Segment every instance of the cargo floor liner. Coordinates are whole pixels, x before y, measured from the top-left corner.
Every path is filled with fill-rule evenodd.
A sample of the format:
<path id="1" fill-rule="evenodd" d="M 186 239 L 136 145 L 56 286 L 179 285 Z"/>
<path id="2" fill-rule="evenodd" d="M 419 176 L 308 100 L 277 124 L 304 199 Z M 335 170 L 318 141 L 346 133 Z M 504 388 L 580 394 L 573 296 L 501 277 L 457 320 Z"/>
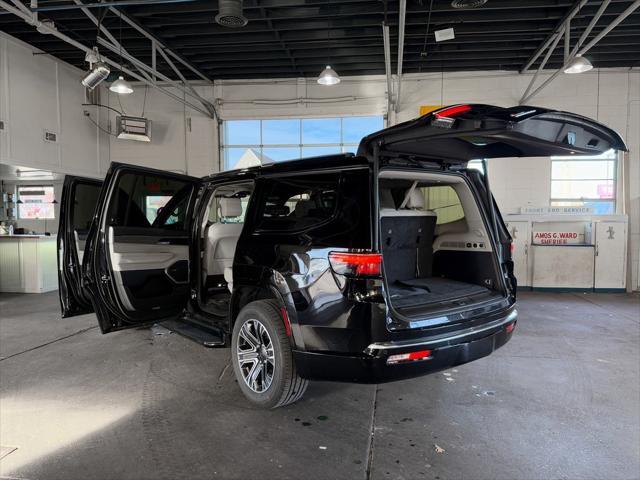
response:
<path id="1" fill-rule="evenodd" d="M 485 294 L 490 294 L 492 291 L 480 285 L 462 282 L 439 277 L 431 277 L 427 278 L 417 278 L 395 282 L 389 286 L 390 292 L 390 299 L 395 307 L 407 307 L 430 303 L 442 303 L 464 297 L 474 297 Z"/>

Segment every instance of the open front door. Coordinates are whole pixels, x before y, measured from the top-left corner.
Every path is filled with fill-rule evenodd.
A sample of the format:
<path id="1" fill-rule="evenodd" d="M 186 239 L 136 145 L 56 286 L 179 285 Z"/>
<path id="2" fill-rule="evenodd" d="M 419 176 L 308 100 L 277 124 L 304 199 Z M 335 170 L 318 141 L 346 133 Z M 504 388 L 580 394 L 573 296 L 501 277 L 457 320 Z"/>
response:
<path id="1" fill-rule="evenodd" d="M 180 316 L 189 298 L 189 257 L 191 241 L 190 230 L 194 204 L 198 191 L 199 179 L 192 177 L 128 165 L 112 164 L 99 200 L 96 219 L 90 232 L 84 267 L 85 281 L 92 294 L 92 301 L 103 333 L 137 326 L 143 323 L 174 319 Z"/>
<path id="2" fill-rule="evenodd" d="M 61 199 L 60 220 L 57 239 L 58 253 L 58 265 L 59 293 L 62 318 L 93 312 L 89 294 L 83 288 L 81 280 L 82 264 L 87 236 L 94 217 L 95 209 L 102 185 L 102 181 L 66 175 Z"/>

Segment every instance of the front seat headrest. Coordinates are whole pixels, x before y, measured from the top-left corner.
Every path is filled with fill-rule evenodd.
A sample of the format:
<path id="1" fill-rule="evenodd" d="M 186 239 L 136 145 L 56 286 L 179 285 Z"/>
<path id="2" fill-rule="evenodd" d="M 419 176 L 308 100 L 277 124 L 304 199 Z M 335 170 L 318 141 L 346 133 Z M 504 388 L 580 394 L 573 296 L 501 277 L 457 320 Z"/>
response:
<path id="1" fill-rule="evenodd" d="M 242 207 L 240 198 L 231 197 L 233 198 L 220 198 L 219 203 L 220 209 L 220 213 L 221 217 L 239 217 L 242 213 Z"/>

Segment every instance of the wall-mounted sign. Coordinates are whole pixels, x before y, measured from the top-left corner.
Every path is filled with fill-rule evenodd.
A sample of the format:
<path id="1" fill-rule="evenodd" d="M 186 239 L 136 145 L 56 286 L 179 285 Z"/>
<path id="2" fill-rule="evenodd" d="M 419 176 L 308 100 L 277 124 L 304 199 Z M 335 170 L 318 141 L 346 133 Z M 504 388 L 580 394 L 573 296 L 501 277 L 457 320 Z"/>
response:
<path id="1" fill-rule="evenodd" d="M 520 213 L 523 214 L 550 215 L 554 214 L 573 215 L 587 215 L 594 214 L 595 210 L 591 207 L 560 206 L 556 207 L 520 207 Z"/>
<path id="2" fill-rule="evenodd" d="M 532 243 L 536 245 L 569 245 L 590 244 L 590 235 L 587 235 L 589 229 L 586 222 L 534 222 L 532 226 Z"/>

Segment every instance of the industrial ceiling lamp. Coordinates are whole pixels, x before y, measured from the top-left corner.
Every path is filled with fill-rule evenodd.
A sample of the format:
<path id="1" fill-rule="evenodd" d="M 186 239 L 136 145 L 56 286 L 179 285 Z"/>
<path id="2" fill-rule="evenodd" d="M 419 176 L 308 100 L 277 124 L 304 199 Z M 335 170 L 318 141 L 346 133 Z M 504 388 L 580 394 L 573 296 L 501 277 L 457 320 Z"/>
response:
<path id="1" fill-rule="evenodd" d="M 118 79 L 113 82 L 109 88 L 109 90 L 115 93 L 120 94 L 129 94 L 133 93 L 133 89 L 131 85 L 124 79 L 122 75 Z"/>
<path id="2" fill-rule="evenodd" d="M 329 17 L 327 17 L 327 43 L 328 65 L 321 72 L 317 80 L 317 84 L 328 86 L 339 84 L 341 80 L 339 76 L 335 70 L 330 66 L 331 61 L 330 50 L 330 24 Z"/>
<path id="3" fill-rule="evenodd" d="M 131 85 L 126 81 L 122 75 L 120 75 L 117 80 L 114 81 L 109 88 L 110 91 L 119 94 L 123 95 L 127 95 L 133 93 L 133 89 Z M 124 64 L 123 63 L 122 52 L 122 13 L 120 10 L 120 36 L 119 43 L 120 65 Z"/>
<path id="4" fill-rule="evenodd" d="M 316 82 L 321 85 L 335 85 L 340 83 L 341 79 L 335 71 L 330 65 L 327 65 L 323 71 L 320 74 Z"/>
<path id="5" fill-rule="evenodd" d="M 593 69 L 593 66 L 589 60 L 577 54 L 569 63 L 565 69 L 564 68 L 564 73 L 571 74 L 582 73 Z"/>

